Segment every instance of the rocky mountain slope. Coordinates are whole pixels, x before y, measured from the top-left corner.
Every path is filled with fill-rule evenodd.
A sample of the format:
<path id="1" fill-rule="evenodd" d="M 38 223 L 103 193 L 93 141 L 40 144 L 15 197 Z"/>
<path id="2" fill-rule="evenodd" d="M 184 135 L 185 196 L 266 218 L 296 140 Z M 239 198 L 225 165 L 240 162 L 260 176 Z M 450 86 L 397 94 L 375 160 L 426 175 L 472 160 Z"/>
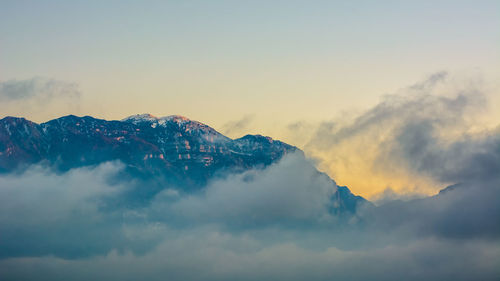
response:
<path id="1" fill-rule="evenodd" d="M 148 114 L 130 116 L 120 121 L 108 121 L 87 116 L 81 117 L 70 115 L 39 124 L 22 118 L 7 117 L 0 120 L 0 172 L 7 173 L 21 170 L 29 165 L 42 163 L 62 172 L 79 167 L 95 165 L 110 161 L 120 161 L 125 164 L 127 173 L 131 178 L 147 179 L 155 178 L 187 190 L 202 188 L 211 178 L 230 173 L 242 172 L 251 168 L 261 168 L 276 162 L 286 154 L 295 152 L 302 153 L 298 148 L 268 137 L 257 135 L 249 135 L 236 139 L 230 139 L 205 124 L 176 115 L 158 118 Z M 353 195 L 347 187 L 342 187 L 332 199 L 338 201 L 336 212 L 344 210 L 354 212 L 358 203 L 366 202 L 363 198 Z"/>

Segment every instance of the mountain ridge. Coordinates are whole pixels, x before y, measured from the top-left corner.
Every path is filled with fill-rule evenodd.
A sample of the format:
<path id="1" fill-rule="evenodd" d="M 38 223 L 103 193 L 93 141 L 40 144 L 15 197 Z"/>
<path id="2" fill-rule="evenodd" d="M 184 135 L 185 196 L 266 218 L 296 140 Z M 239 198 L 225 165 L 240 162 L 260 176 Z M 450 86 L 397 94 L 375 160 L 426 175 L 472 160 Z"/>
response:
<path id="1" fill-rule="evenodd" d="M 262 168 L 277 162 L 289 153 L 304 153 L 296 147 L 263 135 L 247 135 L 234 139 L 227 137 L 205 124 L 177 115 L 158 117 L 148 114 L 137 114 L 118 120 L 107 120 L 86 116 L 67 115 L 38 124 L 22 117 L 6 117 L 0 120 L 0 172 L 7 173 L 38 163 L 44 163 L 61 172 L 75 168 L 96 165 L 105 162 L 118 160 L 124 163 L 128 174 L 134 178 L 147 179 L 155 178 L 167 183 L 183 187 L 187 190 L 196 190 L 203 187 L 209 180 L 221 174 L 236 173 L 255 168 Z M 354 212 L 358 203 L 366 200 L 361 197 L 352 195 L 347 187 L 342 187 L 334 199 L 340 201 L 337 205 Z"/>

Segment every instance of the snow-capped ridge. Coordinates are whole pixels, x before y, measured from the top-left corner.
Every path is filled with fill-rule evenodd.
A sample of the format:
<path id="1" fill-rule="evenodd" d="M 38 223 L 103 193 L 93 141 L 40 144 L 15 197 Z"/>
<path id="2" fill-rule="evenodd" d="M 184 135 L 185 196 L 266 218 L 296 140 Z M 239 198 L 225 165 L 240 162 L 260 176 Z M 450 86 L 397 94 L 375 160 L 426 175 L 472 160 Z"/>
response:
<path id="1" fill-rule="evenodd" d="M 129 116 L 121 120 L 123 122 L 130 122 L 134 123 L 145 122 L 153 122 L 158 121 L 158 117 L 152 115 L 147 113 L 143 114 L 137 114 Z"/>
<path id="2" fill-rule="evenodd" d="M 186 132 L 196 132 L 199 134 L 215 137 L 214 141 L 228 141 L 229 139 L 221 134 L 211 127 L 207 125 L 197 121 L 192 120 L 184 116 L 178 115 L 172 115 L 161 117 L 157 117 L 153 115 L 145 113 L 147 114 L 140 114 L 132 115 L 121 120 L 121 122 L 128 122 L 134 124 L 134 125 L 147 124 L 153 128 L 158 128 L 156 127 L 165 128 L 168 126 L 175 126 Z"/>
<path id="3" fill-rule="evenodd" d="M 143 122 L 157 122 L 161 123 L 166 122 L 170 122 L 183 123 L 192 122 L 199 123 L 199 122 L 191 120 L 188 118 L 184 116 L 178 115 L 172 115 L 160 117 L 158 117 L 148 113 L 143 113 L 145 114 L 137 114 L 129 116 L 121 120 L 123 122 L 130 122 L 134 123 Z"/>

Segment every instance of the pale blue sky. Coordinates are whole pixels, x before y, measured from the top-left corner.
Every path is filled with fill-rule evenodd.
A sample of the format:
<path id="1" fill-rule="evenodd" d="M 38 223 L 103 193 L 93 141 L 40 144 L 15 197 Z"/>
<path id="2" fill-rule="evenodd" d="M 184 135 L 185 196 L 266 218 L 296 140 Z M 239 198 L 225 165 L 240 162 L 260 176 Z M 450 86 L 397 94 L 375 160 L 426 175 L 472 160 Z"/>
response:
<path id="1" fill-rule="evenodd" d="M 129 114 L 148 112 L 158 115 L 181 114 L 220 127 L 225 122 L 253 114 L 259 129 L 266 131 L 265 122 L 272 118 L 278 125 L 299 120 L 320 120 L 332 118 L 333 111 L 364 108 L 376 103 L 380 95 L 392 92 L 436 71 L 478 71 L 490 80 L 499 78 L 500 22 L 500 1 L 494 1 L 4 1 L 0 0 L 0 81 L 15 79 L 21 80 L 39 76 L 77 83 L 83 95 L 78 114 L 89 114 L 107 118 L 121 118 Z M 3 109 L 7 114 L 25 116 L 39 121 L 69 113 L 62 105 L 59 110 L 41 113 L 34 110 L 19 112 L 17 108 Z"/>

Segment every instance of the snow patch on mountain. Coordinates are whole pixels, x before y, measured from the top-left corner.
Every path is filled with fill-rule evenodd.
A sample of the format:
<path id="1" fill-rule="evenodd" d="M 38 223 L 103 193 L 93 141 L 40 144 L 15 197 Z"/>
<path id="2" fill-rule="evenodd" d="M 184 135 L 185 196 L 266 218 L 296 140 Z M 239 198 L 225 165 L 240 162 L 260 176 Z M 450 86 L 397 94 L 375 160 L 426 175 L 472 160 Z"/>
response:
<path id="1" fill-rule="evenodd" d="M 130 122 L 136 124 L 143 122 L 157 122 L 159 118 L 150 114 L 134 114 L 136 115 L 132 115 L 121 120 L 121 121 L 126 122 Z"/>

